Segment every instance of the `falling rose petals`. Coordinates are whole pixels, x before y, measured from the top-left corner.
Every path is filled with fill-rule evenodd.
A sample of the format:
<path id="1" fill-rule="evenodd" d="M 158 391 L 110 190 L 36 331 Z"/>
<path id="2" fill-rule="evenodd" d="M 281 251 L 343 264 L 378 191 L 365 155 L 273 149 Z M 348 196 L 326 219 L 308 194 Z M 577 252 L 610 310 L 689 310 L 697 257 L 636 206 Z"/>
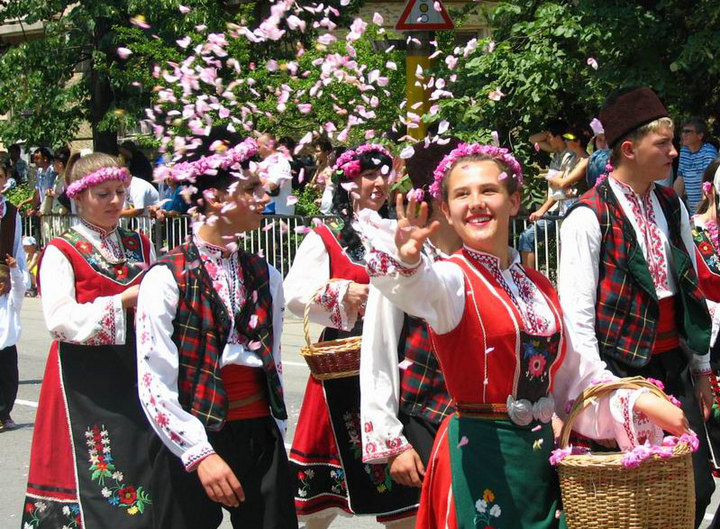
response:
<path id="1" fill-rule="evenodd" d="M 270 59 L 266 64 L 266 69 L 270 72 L 275 72 L 277 71 L 279 66 L 277 61 L 273 59 Z"/>
<path id="2" fill-rule="evenodd" d="M 312 231 L 310 227 L 304 226 L 296 226 L 293 231 L 297 234 L 304 235 Z"/>
<path id="3" fill-rule="evenodd" d="M 129 49 L 125 47 L 118 47 L 116 51 L 118 56 L 123 60 L 127 59 L 131 54 L 132 56 L 132 51 Z"/>
<path id="4" fill-rule="evenodd" d="M 506 179 L 507 177 L 508 179 L 508 175 L 507 173 L 503 171 L 498 176 L 498 180 L 501 181 Z"/>
<path id="5" fill-rule="evenodd" d="M 286 203 L 287 206 L 292 206 L 298 203 L 298 197 L 291 195 L 290 194 L 287 198 Z"/>
<path id="6" fill-rule="evenodd" d="M 178 8 L 181 14 L 186 14 L 190 12 L 190 8 L 189 7 L 184 5 L 180 5 Z"/>
<path id="7" fill-rule="evenodd" d="M 399 157 L 402 159 L 407 159 L 411 158 L 414 154 L 415 153 L 414 148 L 413 146 L 407 146 L 400 152 Z"/>
<path id="8" fill-rule="evenodd" d="M 373 15 L 372 20 L 373 23 L 379 26 L 383 26 L 384 18 L 378 13 L 376 11 Z"/>
<path id="9" fill-rule="evenodd" d="M 130 23 L 133 25 L 143 29 L 149 29 L 151 26 L 147 22 L 144 16 L 142 15 L 137 15 L 137 16 L 130 18 Z"/>
<path id="10" fill-rule="evenodd" d="M 189 36 L 184 37 L 184 38 L 176 40 L 177 45 L 184 49 L 186 48 L 191 44 L 192 40 Z"/>
<path id="11" fill-rule="evenodd" d="M 439 123 L 437 132 L 439 136 L 440 135 L 444 134 L 448 129 L 449 127 L 449 123 L 444 120 Z"/>
<path id="12" fill-rule="evenodd" d="M 492 91 L 488 94 L 488 98 L 493 101 L 500 101 L 506 94 L 501 91 L 500 89 L 497 89 Z"/>
<path id="13" fill-rule="evenodd" d="M 312 104 L 302 103 L 301 103 L 297 105 L 298 110 L 303 114 L 307 114 L 311 112 L 312 110 Z"/>
<path id="14" fill-rule="evenodd" d="M 543 427 L 539 424 L 537 425 L 530 430 L 535 433 L 536 432 L 540 431 L 542 428 Z"/>
<path id="15" fill-rule="evenodd" d="M 387 61 L 385 65 L 386 68 L 390 70 L 397 71 L 397 66 L 395 62 L 391 61 Z"/>
<path id="16" fill-rule="evenodd" d="M 357 185 L 351 182 L 342 182 L 340 185 L 345 191 L 349 193 L 356 189 L 357 189 Z"/>
<path id="17" fill-rule="evenodd" d="M 344 7 L 349 5 L 351 1 L 352 0 L 341 0 L 340 3 L 340 5 Z"/>
<path id="18" fill-rule="evenodd" d="M 451 55 L 448 55 L 445 59 L 446 64 L 449 69 L 451 70 L 455 68 L 458 62 L 458 60 L 455 56 Z"/>
<path id="19" fill-rule="evenodd" d="M 535 143 L 534 146 L 534 150 L 537 152 L 539 152 L 541 149 L 540 145 L 537 143 Z"/>
<path id="20" fill-rule="evenodd" d="M 255 329 L 257 326 L 259 317 L 255 314 L 252 314 L 250 318 L 248 324 L 250 328 Z"/>
<path id="21" fill-rule="evenodd" d="M 371 129 L 365 131 L 364 138 L 367 140 L 373 139 L 375 136 L 375 130 Z"/>
<path id="22" fill-rule="evenodd" d="M 468 445 L 469 444 L 469 440 L 467 436 L 462 436 L 458 443 L 457 447 L 458 449 Z"/>
<path id="23" fill-rule="evenodd" d="M 255 351 L 260 349 L 261 347 L 261 343 L 258 341 L 251 341 L 247 344 L 247 348 L 252 351 Z"/>
<path id="24" fill-rule="evenodd" d="M 494 130 L 494 131 L 491 132 L 492 142 L 494 146 L 499 147 L 500 143 L 499 140 L 499 136 L 498 132 Z"/>
<path id="25" fill-rule="evenodd" d="M 262 231 L 267 232 L 273 229 L 275 225 L 275 221 L 271 221 L 265 225 L 262 229 Z"/>
<path id="26" fill-rule="evenodd" d="M 586 62 L 587 62 L 587 64 L 595 70 L 598 70 L 598 63 L 596 59 L 592 57 L 589 57 Z"/>
<path id="27" fill-rule="evenodd" d="M 488 44 L 487 48 L 488 52 L 489 53 L 493 53 L 496 47 L 496 45 L 495 41 L 491 40 Z"/>

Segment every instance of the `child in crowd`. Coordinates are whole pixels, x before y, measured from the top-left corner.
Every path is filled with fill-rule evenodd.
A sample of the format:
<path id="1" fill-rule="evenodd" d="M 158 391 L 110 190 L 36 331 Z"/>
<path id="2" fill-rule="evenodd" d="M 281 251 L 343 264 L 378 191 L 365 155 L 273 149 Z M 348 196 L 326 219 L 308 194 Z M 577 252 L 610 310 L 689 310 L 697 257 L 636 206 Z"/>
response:
<path id="1" fill-rule="evenodd" d="M 31 289 L 27 290 L 25 295 L 29 297 L 35 297 L 37 294 L 37 275 L 40 258 L 40 253 L 37 247 L 37 243 L 34 237 L 30 236 L 26 236 L 22 238 L 22 243 L 25 254 L 25 258 L 30 275 Z"/>

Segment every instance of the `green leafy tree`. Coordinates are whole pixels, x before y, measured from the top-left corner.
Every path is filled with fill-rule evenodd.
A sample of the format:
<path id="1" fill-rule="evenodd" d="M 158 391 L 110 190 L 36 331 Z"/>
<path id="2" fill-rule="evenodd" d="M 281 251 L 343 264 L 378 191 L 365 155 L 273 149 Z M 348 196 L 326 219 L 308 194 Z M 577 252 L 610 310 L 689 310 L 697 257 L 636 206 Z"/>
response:
<path id="1" fill-rule="evenodd" d="M 488 142 L 492 131 L 499 131 L 501 144 L 512 147 L 532 175 L 538 171 L 534 164 L 545 164 L 548 160 L 533 150 L 527 137 L 543 128 L 548 119 L 556 116 L 578 125 L 585 125 L 595 116 L 607 95 L 623 86 L 650 85 L 659 93 L 673 115 L 679 119 L 695 114 L 716 120 L 720 111 L 720 67 L 717 60 L 720 49 L 720 3 L 708 0 L 689 3 L 679 0 L 628 2 L 618 0 L 513 0 L 501 2 L 487 15 L 493 30 L 492 38 L 482 41 L 463 58 L 464 50 L 456 50 L 450 38 L 441 39 L 446 53 L 460 59 L 452 73 L 441 60 L 436 75 L 446 77 L 456 72 L 458 81 L 449 87 L 455 97 L 441 101 L 441 110 L 436 119 L 447 119 L 457 134 L 463 138 Z M 543 181 L 529 179 L 530 202 L 541 200 L 545 187 Z"/>

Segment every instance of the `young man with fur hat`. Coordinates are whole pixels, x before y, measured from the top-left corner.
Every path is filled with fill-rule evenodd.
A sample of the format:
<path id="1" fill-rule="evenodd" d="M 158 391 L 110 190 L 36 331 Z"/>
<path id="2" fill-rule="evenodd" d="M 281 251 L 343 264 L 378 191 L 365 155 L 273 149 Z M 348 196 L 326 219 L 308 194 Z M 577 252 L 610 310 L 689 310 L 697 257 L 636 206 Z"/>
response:
<path id="1" fill-rule="evenodd" d="M 280 351 L 284 301 L 281 274 L 260 257 L 236 248 L 240 233 L 258 228 L 269 199 L 256 172 L 248 170 L 259 149 L 256 142 L 221 129 L 212 131 L 192 158 L 172 166 L 170 175 L 193 185 L 191 201 L 204 219 L 195 223 L 192 238 L 162 258 L 147 274 L 139 289 L 137 312 L 138 385 L 142 406 L 157 436 L 150 452 L 153 470 L 153 522 L 156 529 L 215 529 L 223 522 L 222 507 L 229 511 L 233 528 L 297 529 L 291 478 L 282 433 L 287 415 L 283 397 Z"/>
<path id="2" fill-rule="evenodd" d="M 572 341 L 584 354 L 600 356 L 614 374 L 622 377 L 643 376 L 661 380 L 667 393 L 679 398 L 691 428 L 700 436 L 700 448 L 693 456 L 696 496 L 696 526 L 701 522 L 714 488 L 708 463 L 708 450 L 702 423 L 709 415 L 712 399 L 709 381 L 709 343 L 711 323 L 704 296 L 698 286 L 694 247 L 687 210 L 672 189 L 654 184 L 666 177 L 677 152 L 673 145 L 673 123 L 657 95 L 649 87 L 618 91 L 608 98 L 600 116 L 611 151 L 611 167 L 570 211 L 561 228 L 562 247 L 558 286 L 563 311 Z M 628 413 L 632 404 L 627 402 L 619 413 Z M 637 444 L 643 444 L 643 432 L 637 432 Z"/>

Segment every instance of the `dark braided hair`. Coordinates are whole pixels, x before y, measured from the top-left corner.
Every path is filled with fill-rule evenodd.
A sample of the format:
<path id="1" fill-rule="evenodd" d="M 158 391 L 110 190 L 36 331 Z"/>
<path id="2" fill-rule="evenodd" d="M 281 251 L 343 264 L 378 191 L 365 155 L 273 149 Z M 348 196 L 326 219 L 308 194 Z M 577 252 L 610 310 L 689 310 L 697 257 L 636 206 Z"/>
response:
<path id="1" fill-rule="evenodd" d="M 353 212 L 352 200 L 349 192 L 339 184 L 344 175 L 339 171 L 334 178 L 335 190 L 331 207 L 331 214 L 340 218 L 342 222 L 342 227 L 339 231 L 340 244 L 345 247 L 348 253 L 359 259 L 364 253 L 364 248 L 360 237 L 352 226 Z M 353 158 L 360 162 L 361 173 L 370 170 L 382 170 L 383 165 L 389 169 L 387 175 L 392 168 L 392 159 L 386 155 L 375 151 L 370 151 Z M 379 212 L 381 216 L 386 217 L 388 209 L 386 203 Z"/>

